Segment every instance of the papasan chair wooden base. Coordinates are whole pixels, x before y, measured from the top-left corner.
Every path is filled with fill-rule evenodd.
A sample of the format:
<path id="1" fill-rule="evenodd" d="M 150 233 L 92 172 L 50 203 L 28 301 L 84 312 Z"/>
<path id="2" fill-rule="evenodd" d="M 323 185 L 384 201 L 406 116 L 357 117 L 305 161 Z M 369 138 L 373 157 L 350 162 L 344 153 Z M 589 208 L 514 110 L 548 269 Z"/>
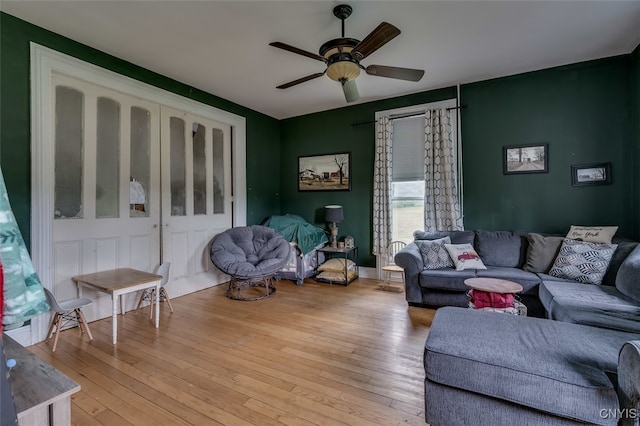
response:
<path id="1" fill-rule="evenodd" d="M 273 295 L 276 291 L 273 281 L 274 275 L 286 265 L 291 248 L 287 240 L 270 228 L 258 225 L 232 228 L 216 236 L 211 244 L 210 253 L 211 261 L 217 268 L 231 277 L 226 292 L 226 296 L 231 299 L 249 301 L 260 300 Z"/>
<path id="2" fill-rule="evenodd" d="M 260 300 L 268 297 L 275 293 L 276 289 L 273 283 L 273 276 L 267 276 L 269 277 L 246 279 L 239 279 L 236 277 L 229 282 L 225 295 L 229 298 L 235 300 L 251 301 Z M 247 296 L 247 293 L 256 293 L 256 296 Z M 241 290 L 245 290 L 243 295 Z M 249 289 L 255 289 L 255 292 Z"/>

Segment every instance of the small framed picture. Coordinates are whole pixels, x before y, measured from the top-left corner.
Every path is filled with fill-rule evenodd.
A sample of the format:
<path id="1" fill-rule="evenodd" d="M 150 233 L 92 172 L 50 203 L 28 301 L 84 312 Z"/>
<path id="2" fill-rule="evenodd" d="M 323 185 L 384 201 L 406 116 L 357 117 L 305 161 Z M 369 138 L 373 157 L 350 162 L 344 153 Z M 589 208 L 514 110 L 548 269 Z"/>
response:
<path id="1" fill-rule="evenodd" d="M 572 185 L 575 186 L 602 185 L 607 185 L 612 183 L 611 168 L 611 163 L 596 163 L 598 164 L 575 165 L 571 165 Z"/>
<path id="2" fill-rule="evenodd" d="M 350 249 L 355 247 L 354 238 L 351 236 L 347 236 L 345 239 L 345 247 Z"/>
<path id="3" fill-rule="evenodd" d="M 548 144 L 530 144 L 528 145 L 511 145 L 503 147 L 503 174 L 548 173 Z"/>
<path id="4" fill-rule="evenodd" d="M 298 157 L 298 191 L 350 191 L 351 187 L 351 183 L 350 152 L 342 152 L 333 154 L 309 156 L 302 156 Z"/>

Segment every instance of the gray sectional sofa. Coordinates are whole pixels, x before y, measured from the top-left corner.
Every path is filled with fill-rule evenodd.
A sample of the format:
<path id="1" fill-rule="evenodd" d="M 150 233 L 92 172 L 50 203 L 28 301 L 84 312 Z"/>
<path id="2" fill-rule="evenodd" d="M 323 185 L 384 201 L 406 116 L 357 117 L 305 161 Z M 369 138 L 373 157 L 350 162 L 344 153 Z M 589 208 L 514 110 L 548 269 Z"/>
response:
<path id="1" fill-rule="evenodd" d="M 620 264 L 615 277 L 614 286 L 586 284 L 570 282 L 559 282 L 548 280 L 542 282 L 539 289 L 539 297 L 546 311 L 548 318 L 567 322 L 636 333 L 640 333 L 640 245 L 625 242 L 618 245 L 618 251 L 631 251 Z"/>
<path id="2" fill-rule="evenodd" d="M 433 240 L 449 236 L 452 244 L 472 244 L 486 267 L 486 270 L 469 270 L 457 271 L 453 268 L 441 269 L 424 269 L 423 259 L 416 242 L 410 243 L 395 256 L 395 263 L 404 268 L 405 274 L 406 300 L 411 305 L 432 307 L 451 306 L 467 307 L 468 302 L 466 294 L 468 289 L 464 283 L 465 279 L 476 277 L 487 277 L 505 279 L 521 284 L 524 290 L 519 295 L 522 301 L 528 308 L 529 316 L 545 316 L 544 298 L 539 295 L 541 282 L 574 282 L 551 276 L 544 272 L 531 272 L 527 270 L 528 254 L 528 232 L 472 230 L 466 231 L 415 232 L 414 237 L 417 242 L 424 240 Z M 603 285 L 613 288 L 620 267 L 630 254 L 638 246 L 637 242 L 613 238 L 618 247 L 603 280 Z M 636 255 L 640 257 L 640 251 L 635 251 Z"/>
<path id="3" fill-rule="evenodd" d="M 626 240 L 614 240 L 618 246 L 601 285 L 584 284 L 551 276 L 542 272 L 530 273 L 522 269 L 528 263 L 526 234 L 495 231 L 463 231 L 442 233 L 417 233 L 416 238 L 435 239 L 449 235 L 453 243 L 472 243 L 488 270 L 422 270 L 422 256 L 413 242 L 396 256 L 396 263 L 405 268 L 406 296 L 410 304 L 435 306 L 467 306 L 465 279 L 474 275 L 508 279 L 524 285 L 523 301 L 530 306 L 541 306 L 548 319 L 525 317 L 452 307 L 444 307 L 436 312 L 424 349 L 425 383 L 425 419 L 431 426 L 472 424 L 477 425 L 640 425 L 640 245 Z"/>
<path id="4" fill-rule="evenodd" d="M 425 378 L 425 419 L 431 426 L 484 425 L 490 426 L 535 425 L 582 425 L 586 424 L 607 425 L 636 425 L 640 414 L 640 357 L 625 365 L 618 363 L 620 351 L 626 343 L 640 344 L 640 334 L 550 320 L 451 307 L 445 307 L 437 311 L 426 342 L 424 354 Z M 632 398 L 622 397 L 622 384 L 632 388 Z"/>

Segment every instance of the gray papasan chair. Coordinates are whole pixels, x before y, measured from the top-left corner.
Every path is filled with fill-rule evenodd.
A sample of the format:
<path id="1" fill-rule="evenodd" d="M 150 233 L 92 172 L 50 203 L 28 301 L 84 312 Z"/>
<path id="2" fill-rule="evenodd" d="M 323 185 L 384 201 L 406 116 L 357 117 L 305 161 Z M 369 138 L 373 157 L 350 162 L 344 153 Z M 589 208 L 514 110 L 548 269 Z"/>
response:
<path id="1" fill-rule="evenodd" d="M 275 274 L 286 265 L 291 248 L 289 242 L 270 228 L 258 225 L 235 227 L 219 234 L 213 239 L 210 249 L 210 257 L 213 264 L 219 269 L 231 277 L 226 293 L 227 297 L 237 300 L 258 300 L 268 297 L 276 291 L 272 281 Z M 241 295 L 241 290 L 248 287 L 253 288 L 259 287 L 264 288 L 264 292 L 247 297 Z"/>

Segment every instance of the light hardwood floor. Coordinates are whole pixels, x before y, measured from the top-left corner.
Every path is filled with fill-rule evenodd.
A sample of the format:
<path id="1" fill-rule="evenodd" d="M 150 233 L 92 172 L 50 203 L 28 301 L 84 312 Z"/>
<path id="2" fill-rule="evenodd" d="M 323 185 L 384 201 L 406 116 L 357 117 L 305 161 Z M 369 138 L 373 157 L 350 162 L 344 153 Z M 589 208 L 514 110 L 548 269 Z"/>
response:
<path id="1" fill-rule="evenodd" d="M 424 425 L 423 347 L 435 310 L 408 307 L 403 293 L 381 291 L 381 281 L 359 279 L 347 287 L 322 284 L 307 279 L 302 287 L 285 280 L 276 283 L 277 293 L 269 299 L 252 302 L 232 301 L 223 296 L 226 284 L 171 300 L 175 311 L 172 315 L 165 303 L 161 307 L 160 329 L 153 328 L 146 309 L 135 316 L 131 312 L 120 318 L 117 346 L 111 344 L 111 318 L 89 323 L 95 339 L 91 342 L 80 337 L 77 328 L 62 331 L 56 352 L 52 352 L 50 343 L 40 343 L 28 349 L 79 383 L 83 389 L 72 397 L 72 419 L 74 424 L 83 425 L 318 425 L 392 425 L 399 424 Z"/>

